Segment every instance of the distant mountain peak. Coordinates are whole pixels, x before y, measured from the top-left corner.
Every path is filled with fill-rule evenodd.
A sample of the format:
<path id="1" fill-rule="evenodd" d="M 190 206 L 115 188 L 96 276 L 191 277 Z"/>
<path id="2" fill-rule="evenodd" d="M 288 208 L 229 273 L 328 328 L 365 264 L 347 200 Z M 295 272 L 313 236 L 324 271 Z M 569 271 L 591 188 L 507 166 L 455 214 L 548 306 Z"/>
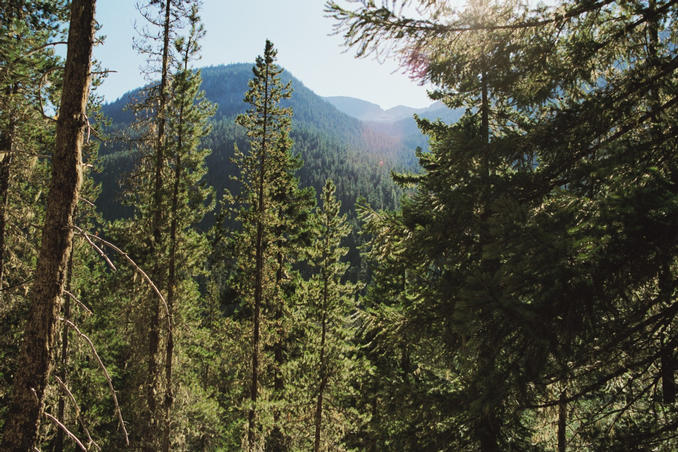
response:
<path id="1" fill-rule="evenodd" d="M 422 108 L 416 108 L 403 105 L 399 105 L 385 110 L 376 104 L 356 98 L 345 96 L 333 96 L 323 98 L 340 111 L 346 114 L 362 121 L 375 122 L 397 122 L 406 119 L 411 119 L 414 114 L 425 116 L 431 116 L 432 113 L 447 109 L 447 107 L 440 101 L 433 102 L 430 106 Z"/>

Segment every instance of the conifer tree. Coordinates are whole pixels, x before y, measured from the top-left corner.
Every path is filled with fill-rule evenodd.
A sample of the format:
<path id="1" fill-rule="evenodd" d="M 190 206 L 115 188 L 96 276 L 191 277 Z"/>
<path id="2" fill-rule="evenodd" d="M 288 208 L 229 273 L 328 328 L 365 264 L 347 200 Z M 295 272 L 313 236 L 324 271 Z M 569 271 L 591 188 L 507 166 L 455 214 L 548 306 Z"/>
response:
<path id="1" fill-rule="evenodd" d="M 257 57 L 245 99 L 250 106 L 247 113 L 237 117 L 237 123 L 245 128 L 251 149 L 245 154 L 236 148 L 235 161 L 240 170 L 241 191 L 238 195 L 240 200 L 235 220 L 242 225 L 242 231 L 235 236 L 237 261 L 239 266 L 238 294 L 251 310 L 252 324 L 250 361 L 249 400 L 247 407 L 247 429 L 246 446 L 250 451 L 261 447 L 287 447 L 271 443 L 287 442 L 276 424 L 280 411 L 276 408 L 266 410 L 271 418 L 262 417 L 262 407 L 277 396 L 269 396 L 269 389 L 261 390 L 272 378 L 272 391 L 280 393 L 283 382 L 280 371 L 284 342 L 282 335 L 286 314 L 284 287 L 290 279 L 290 268 L 296 258 L 294 248 L 299 240 L 297 230 L 303 230 L 304 217 L 308 216 L 309 192 L 298 189 L 294 173 L 299 165 L 291 155 L 289 133 L 292 110 L 281 107 L 280 102 L 291 95 L 291 87 L 280 82 L 281 69 L 275 64 L 277 52 L 270 41 L 266 42 L 263 56 Z M 272 427 L 275 433 L 271 439 L 266 439 Z M 272 361 L 268 355 L 269 350 L 273 351 Z"/>
<path id="2" fill-rule="evenodd" d="M 2 1 L 0 5 L 0 323 L 3 333 L 0 339 L 0 427 L 8 406 L 15 363 L 20 348 L 21 336 L 29 304 L 26 299 L 39 250 L 40 226 L 43 222 L 46 187 L 49 183 L 49 156 L 53 154 L 54 142 L 55 120 L 41 113 L 41 102 L 58 105 L 62 78 L 61 61 L 54 53 L 54 48 L 64 44 L 63 29 L 68 19 L 68 6 L 63 2 L 27 1 Z"/>
<path id="3" fill-rule="evenodd" d="M 163 290 L 163 295 L 167 298 L 167 289 L 177 283 L 168 283 L 170 263 L 170 238 L 172 202 L 180 197 L 178 185 L 177 198 L 173 198 L 172 180 L 176 180 L 172 171 L 176 136 L 169 136 L 170 116 L 180 110 L 169 111 L 173 78 L 172 69 L 181 67 L 177 53 L 185 48 L 176 48 L 174 44 L 181 30 L 190 19 L 192 8 L 197 2 L 190 0 L 175 0 L 159 1 L 151 0 L 140 9 L 150 27 L 141 31 L 142 40 L 135 43 L 138 50 L 148 56 L 148 72 L 151 77 L 158 77 L 145 91 L 135 110 L 137 120 L 134 129 L 141 156 L 137 167 L 128 178 L 127 202 L 134 206 L 135 219 L 119 226 L 127 230 L 123 235 L 125 241 L 119 242 L 135 257 L 136 263 L 145 268 L 155 284 Z M 147 287 L 139 295 L 145 308 L 137 310 L 139 323 L 136 334 L 147 337 L 139 340 L 147 349 L 136 358 L 145 364 L 145 369 L 138 369 L 135 373 L 138 383 L 143 386 L 143 413 L 137 422 L 143 426 L 137 438 L 146 450 L 157 450 L 163 448 L 163 419 L 171 404 L 171 397 L 163 386 L 163 355 L 167 356 L 167 347 L 162 355 L 163 333 L 171 334 L 171 315 L 158 297 Z M 187 142 L 193 144 L 194 137 L 186 137 L 181 146 L 185 151 Z M 194 58 L 195 35 L 188 58 Z M 171 364 L 165 363 L 165 375 L 171 375 Z M 203 211 L 199 207 L 195 214 L 199 214 Z M 184 98 L 181 102 L 189 102 Z"/>
<path id="4" fill-rule="evenodd" d="M 309 251 L 309 265 L 312 275 L 305 288 L 301 309 L 308 327 L 304 340 L 305 362 L 310 383 L 307 389 L 313 406 L 313 450 L 339 450 L 342 446 L 343 437 L 355 421 L 354 414 L 344 404 L 349 392 L 349 381 L 356 370 L 353 323 L 356 308 L 355 301 L 358 285 L 344 280 L 349 264 L 343 260 L 348 250 L 340 243 L 351 232 L 345 216 L 340 215 L 340 204 L 335 197 L 335 185 L 328 179 L 321 194 L 321 204 L 314 219 L 313 241 Z"/>
<path id="5" fill-rule="evenodd" d="M 184 323 L 178 323 L 176 301 L 193 302 L 197 301 L 181 290 L 198 273 L 205 251 L 204 236 L 194 229 L 211 209 L 209 198 L 212 189 L 206 186 L 203 179 L 206 172 L 205 163 L 209 150 L 200 148 L 202 138 L 209 133 L 208 119 L 214 114 L 214 107 L 204 99 L 204 94 L 200 90 L 201 80 L 200 73 L 193 70 L 189 64 L 196 58 L 200 49 L 198 41 L 204 34 L 197 8 L 194 4 L 188 17 L 189 29 L 187 36 L 176 40 L 175 47 L 182 60 L 172 80 L 168 120 L 168 155 L 172 172 L 170 179 L 168 248 L 167 302 L 171 327 L 167 332 L 165 343 L 165 394 L 163 403 L 164 419 L 162 447 L 164 451 L 170 450 L 172 415 L 172 406 L 174 402 L 174 388 L 179 385 L 173 380 L 174 343 L 180 325 L 185 328 L 196 328 L 184 318 Z"/>
<path id="6" fill-rule="evenodd" d="M 445 432 L 461 448 L 470 444 L 483 450 L 533 447 L 546 437 L 552 449 L 580 448 L 607 449 L 673 441 L 665 433 L 676 425 L 676 417 L 658 407 L 656 383 L 667 378 L 666 392 L 670 401 L 672 373 L 659 370 L 672 363 L 665 350 L 676 339 L 661 326 L 675 320 L 667 302 L 675 293 L 675 254 L 640 250 L 675 249 L 675 237 L 663 234 L 665 225 L 645 208 L 651 205 L 668 214 L 674 210 L 664 201 L 675 198 L 675 185 L 667 184 L 668 174 L 674 174 L 675 160 L 666 156 L 675 145 L 675 136 L 669 123 L 658 124 L 675 113 L 673 72 L 677 63 L 668 43 L 676 28 L 663 21 L 676 5 L 647 3 L 568 2 L 554 9 L 541 7 L 493 20 L 494 2 L 471 2 L 483 6 L 484 16 L 446 9 L 445 1 L 417 2 L 433 12 L 422 20 L 402 16 L 395 7 L 368 2 L 350 12 L 331 2 L 329 8 L 342 23 L 348 45 L 356 45 L 360 54 L 384 48 L 384 38 L 393 38 L 406 66 L 440 86 L 440 97 L 454 106 L 460 96 L 472 100 L 466 117 L 453 126 L 423 121 L 419 123 L 432 139 L 432 153 L 419 156 L 425 174 L 399 179 L 417 187 L 383 245 L 398 249 L 400 263 L 413 266 L 414 299 L 406 301 L 403 327 L 435 321 L 425 335 L 414 334 L 419 352 L 432 340 L 444 351 L 443 368 L 420 355 L 418 367 L 432 369 L 434 387 L 442 389 L 441 406 L 449 406 Z M 572 410 L 581 423 L 577 435 L 568 435 L 567 412 Z M 558 435 L 541 420 L 557 405 Z M 612 397 L 600 388 L 615 384 L 622 388 Z M 662 415 L 644 416 L 642 411 L 653 405 Z M 632 401 L 615 399 L 627 391 L 637 395 Z M 487 68 L 491 70 L 474 70 L 474 61 Z M 390 224 L 374 222 L 371 231 Z"/>

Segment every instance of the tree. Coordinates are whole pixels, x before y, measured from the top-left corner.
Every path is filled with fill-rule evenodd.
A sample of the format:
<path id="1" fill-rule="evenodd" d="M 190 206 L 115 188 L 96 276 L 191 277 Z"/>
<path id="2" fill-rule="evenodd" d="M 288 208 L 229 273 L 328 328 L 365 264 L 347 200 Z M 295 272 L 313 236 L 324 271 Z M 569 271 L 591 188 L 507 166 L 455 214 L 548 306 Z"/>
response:
<path id="1" fill-rule="evenodd" d="M 143 96 L 135 107 L 136 121 L 134 128 L 135 138 L 141 157 L 136 168 L 128 177 L 127 201 L 134 207 L 135 219 L 123 226 L 130 229 L 126 235 L 128 249 L 138 252 L 137 264 L 148 269 L 149 275 L 156 285 L 166 290 L 175 285 L 177 281 L 169 282 L 170 268 L 177 264 L 169 262 L 172 220 L 168 214 L 172 212 L 172 203 L 182 197 L 179 189 L 183 182 L 178 181 L 176 197 L 172 180 L 177 180 L 172 169 L 178 137 L 169 135 L 169 123 L 174 112 L 169 109 L 173 85 L 172 68 L 182 66 L 185 54 L 178 57 L 177 53 L 187 51 L 184 47 L 176 48 L 174 43 L 182 28 L 191 21 L 192 7 L 198 4 L 192 0 L 176 0 L 158 1 L 152 0 L 142 6 L 141 12 L 151 28 L 141 30 L 141 40 L 135 43 L 137 49 L 148 56 L 148 73 L 156 79 L 144 91 Z M 151 291 L 140 294 L 146 309 L 139 310 L 139 334 L 147 336 L 141 340 L 147 350 L 139 359 L 145 361 L 145 369 L 137 371 L 137 377 L 143 380 L 144 413 L 138 420 L 143 426 L 138 438 L 147 450 L 159 450 L 168 437 L 163 426 L 172 398 L 168 388 L 163 389 L 161 348 L 163 344 L 163 329 L 167 334 L 167 340 L 171 341 L 171 313 Z M 194 144 L 194 136 L 182 136 L 193 132 L 182 131 L 181 154 Z M 195 57 L 196 34 L 192 39 L 187 58 Z M 171 363 L 165 362 L 165 375 L 171 377 Z M 165 357 L 173 346 L 165 347 Z M 183 96 L 185 110 L 188 100 Z M 183 40 L 181 46 L 187 45 L 187 41 Z M 194 32 L 200 34 L 197 27 Z"/>
<path id="2" fill-rule="evenodd" d="M 14 382 L 13 394 L 7 421 L 3 430 L 2 448 L 6 450 L 32 450 L 43 411 L 44 391 L 53 366 L 53 349 L 57 319 L 72 243 L 72 219 L 81 182 L 81 150 L 87 124 L 86 113 L 95 22 L 94 15 L 95 5 L 93 1 L 74 0 L 71 6 L 71 19 L 64 77 L 64 86 L 59 113 L 55 153 L 45 221 L 36 276 L 30 291 L 32 302 Z"/>
<path id="3" fill-rule="evenodd" d="M 196 4 L 188 17 L 190 28 L 187 37 L 178 39 L 175 43 L 176 50 L 181 56 L 181 64 L 172 81 L 169 111 L 174 112 L 168 119 L 169 143 L 168 152 L 173 170 L 171 186 L 169 217 L 167 295 L 170 328 L 167 333 L 165 348 L 165 376 L 164 421 L 162 446 L 164 451 L 169 451 L 172 419 L 173 385 L 172 365 L 174 357 L 175 304 L 180 293 L 178 288 L 183 277 L 189 280 L 194 262 L 199 261 L 200 250 L 204 253 L 204 242 L 201 247 L 202 235 L 191 229 L 199 224 L 212 206 L 206 203 L 212 190 L 205 186 L 203 179 L 206 172 L 205 159 L 210 151 L 200 148 L 201 140 L 210 132 L 207 122 L 214 113 L 214 107 L 204 99 L 204 95 L 200 90 L 201 80 L 200 73 L 193 70 L 189 65 L 200 50 L 198 41 L 204 34 Z M 181 272 L 177 267 L 183 263 Z"/>
<path id="4" fill-rule="evenodd" d="M 449 11 L 444 2 L 424 1 L 418 4 L 431 14 L 422 19 L 405 18 L 395 7 L 368 2 L 351 11 L 332 3 L 327 6 L 339 21 L 349 45 L 357 46 L 359 55 L 384 48 L 386 38 L 395 39 L 394 47 L 413 74 L 438 84 L 438 97 L 455 106 L 460 97 L 470 100 L 467 116 L 455 125 L 419 123 L 432 139 L 432 153 L 419 156 L 425 173 L 398 179 L 417 188 L 392 225 L 385 222 L 373 223 L 372 231 L 385 228 L 386 245 L 398 250 L 399 261 L 415 271 L 407 280 L 416 296 L 404 304 L 403 328 L 435 322 L 424 334 L 415 333 L 420 367 L 432 369 L 448 405 L 457 408 L 442 424 L 455 444 L 489 450 L 537 446 L 611 448 L 660 442 L 671 445 L 668 435 L 677 420 L 656 402 L 657 382 L 667 380 L 667 400 L 671 400 L 672 371 L 673 354 L 665 351 L 675 338 L 662 326 L 673 323 L 674 276 L 675 254 L 652 251 L 659 249 L 674 250 L 675 242 L 652 212 L 673 212 L 666 201 L 675 197 L 675 186 L 668 182 L 676 161 L 667 155 L 676 143 L 671 124 L 662 121 L 674 114 L 675 59 L 668 47 L 675 28 L 666 19 L 675 5 L 650 3 L 569 2 L 554 10 L 546 7 L 495 17 L 496 4 L 475 1 L 468 10 Z M 560 406 L 557 438 L 544 433 L 549 428 L 534 419 L 545 416 L 551 406 Z M 429 362 L 421 354 L 428 343 L 437 343 L 448 359 Z M 577 436 L 567 435 L 567 411 L 574 411 L 581 424 Z M 603 386 L 614 384 L 624 389 L 611 396 L 603 392 Z M 617 441 L 595 426 L 601 425 L 619 435 Z M 646 415 L 649 406 L 663 414 Z M 387 287 L 392 276 L 377 284 Z M 482 6 L 482 16 L 472 6 Z M 454 377 L 440 379 L 448 371 Z"/>
<path id="5" fill-rule="evenodd" d="M 314 371 L 306 377 L 314 380 L 307 391 L 315 397 L 313 420 L 314 432 L 313 451 L 337 449 L 345 432 L 351 428 L 352 413 L 343 406 L 348 392 L 348 384 L 357 364 L 353 361 L 356 352 L 353 342 L 353 317 L 356 311 L 355 298 L 359 285 L 343 280 L 350 264 L 342 261 L 348 250 L 340 245 L 350 231 L 345 216 L 339 216 L 340 204 L 335 198 L 335 185 L 328 179 L 321 194 L 321 205 L 315 218 L 314 239 L 309 254 L 309 265 L 312 275 L 304 292 L 303 309 L 308 327 L 305 340 L 307 353 L 304 359 Z"/>
<path id="6" fill-rule="evenodd" d="M 9 230 L 14 204 L 11 199 L 20 191 L 14 181 L 23 178 L 33 178 L 38 172 L 27 163 L 38 153 L 35 148 L 44 140 L 46 131 L 53 133 L 53 124 L 42 110 L 44 97 L 56 104 L 60 82 L 59 63 L 53 52 L 53 47 L 65 43 L 60 40 L 61 28 L 66 19 L 66 5 L 62 2 L 28 1 L 0 2 L 0 22 L 2 29 L 0 41 L 2 69 L 0 73 L 0 204 L 2 208 L 0 215 L 0 297 L 5 283 L 7 264 L 11 257 Z"/>
<path id="7" fill-rule="evenodd" d="M 267 40 L 263 55 L 257 58 L 245 100 L 250 106 L 246 114 L 238 116 L 237 123 L 245 129 L 249 139 L 250 149 L 246 155 L 236 148 L 235 161 L 240 170 L 241 191 L 238 195 L 240 201 L 237 206 L 236 222 L 242 225 L 242 230 L 235 236 L 239 280 L 237 284 L 239 295 L 252 312 L 251 377 L 249 384 L 249 402 L 247 418 L 247 446 L 251 451 L 262 441 L 261 432 L 271 422 L 275 425 L 278 411 L 274 408 L 273 419 L 262 424 L 259 414 L 263 402 L 259 396 L 264 371 L 271 366 L 262 351 L 262 344 L 272 344 L 277 370 L 273 369 L 274 391 L 280 392 L 282 381 L 279 371 L 283 338 L 275 336 L 276 325 L 281 326 L 285 316 L 283 289 L 289 269 L 295 258 L 293 248 L 299 240 L 297 232 L 307 216 L 310 192 L 299 191 L 293 175 L 299 164 L 290 153 L 291 143 L 289 136 L 291 110 L 280 107 L 280 101 L 291 96 L 290 84 L 283 85 L 280 80 L 281 69 L 274 63 L 277 53 L 271 42 Z"/>

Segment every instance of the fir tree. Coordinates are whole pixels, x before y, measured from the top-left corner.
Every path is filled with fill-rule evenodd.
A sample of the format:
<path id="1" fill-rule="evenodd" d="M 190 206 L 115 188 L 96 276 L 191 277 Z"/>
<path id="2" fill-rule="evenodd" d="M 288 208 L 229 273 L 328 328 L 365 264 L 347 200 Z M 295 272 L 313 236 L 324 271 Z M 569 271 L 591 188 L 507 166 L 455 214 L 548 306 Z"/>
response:
<path id="1" fill-rule="evenodd" d="M 359 285 L 344 281 L 349 264 L 343 260 L 348 250 L 340 244 L 351 232 L 345 216 L 340 216 L 340 204 L 335 197 L 335 185 L 328 179 L 321 194 L 321 204 L 315 217 L 312 246 L 309 251 L 309 265 L 312 275 L 304 290 L 301 309 L 308 329 L 305 333 L 304 359 L 307 369 L 314 369 L 305 376 L 310 381 L 307 390 L 313 403 L 313 450 L 339 450 L 342 446 L 343 437 L 353 426 L 355 415 L 345 404 L 350 392 L 349 381 L 356 370 L 353 323 L 356 311 L 355 300 Z"/>
<path id="2" fill-rule="evenodd" d="M 290 84 L 283 85 L 280 80 L 281 69 L 275 64 L 276 52 L 271 42 L 267 40 L 263 56 L 257 58 L 245 100 L 250 106 L 247 113 L 238 117 L 236 122 L 246 130 L 250 146 L 247 155 L 236 148 L 235 161 L 240 170 L 241 191 L 235 219 L 243 228 L 234 238 L 237 273 L 236 291 L 252 314 L 252 328 L 250 361 L 249 402 L 247 406 L 247 433 L 246 444 L 250 451 L 263 446 L 276 450 L 285 449 L 288 441 L 279 425 L 281 395 L 284 384 L 282 371 L 289 314 L 288 301 L 295 279 L 292 273 L 292 266 L 298 258 L 299 248 L 312 199 L 310 191 L 299 190 L 294 174 L 301 163 L 291 155 L 289 134 L 291 110 L 280 107 L 280 101 L 291 96 Z M 268 414 L 271 418 L 263 417 L 262 407 L 270 402 L 274 404 Z M 267 386 L 272 379 L 272 389 L 261 388 Z"/>
<path id="3" fill-rule="evenodd" d="M 193 283 L 193 279 L 199 273 L 205 250 L 204 236 L 194 229 L 211 209 L 212 205 L 208 201 L 212 190 L 204 184 L 204 176 L 206 172 L 205 159 L 210 151 L 200 147 L 202 138 L 209 133 L 208 119 L 214 114 L 214 107 L 204 99 L 204 94 L 200 90 L 201 80 L 200 73 L 193 70 L 188 64 L 196 57 L 200 49 L 198 42 L 204 33 L 195 4 L 188 17 L 190 28 L 187 36 L 175 42 L 177 53 L 181 55 L 181 64 L 172 80 L 168 120 L 168 154 L 172 175 L 168 184 L 171 188 L 169 199 L 169 216 L 167 279 L 167 302 L 171 327 L 168 331 L 165 346 L 165 395 L 163 405 L 164 421 L 162 446 L 164 451 L 170 450 L 171 425 L 178 423 L 172 419 L 172 406 L 174 402 L 174 389 L 177 385 L 173 378 L 174 345 L 176 332 L 186 328 L 197 328 L 185 314 L 182 322 L 178 322 L 176 302 L 183 298 L 186 305 L 182 311 L 190 313 L 189 305 L 197 303 L 196 294 L 186 293 L 186 286 Z"/>

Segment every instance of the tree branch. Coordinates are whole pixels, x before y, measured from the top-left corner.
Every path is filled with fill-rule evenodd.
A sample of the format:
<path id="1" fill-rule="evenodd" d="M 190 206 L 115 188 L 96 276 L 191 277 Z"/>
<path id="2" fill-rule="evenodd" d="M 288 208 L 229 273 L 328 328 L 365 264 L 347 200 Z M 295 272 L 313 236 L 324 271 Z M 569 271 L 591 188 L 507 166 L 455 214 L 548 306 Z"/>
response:
<path id="1" fill-rule="evenodd" d="M 73 433 L 68 430 L 68 428 L 48 412 L 44 412 L 44 415 L 54 423 L 58 427 L 64 431 L 83 451 L 87 451 L 87 449 L 77 437 Z"/>
<path id="2" fill-rule="evenodd" d="M 115 390 L 113 386 L 111 378 L 93 343 L 88 336 L 83 333 L 72 321 L 60 317 L 59 319 L 75 330 L 77 334 L 87 342 L 106 379 L 114 401 L 115 409 L 119 422 L 124 434 L 126 445 L 129 445 L 129 438 L 122 415 Z"/>

